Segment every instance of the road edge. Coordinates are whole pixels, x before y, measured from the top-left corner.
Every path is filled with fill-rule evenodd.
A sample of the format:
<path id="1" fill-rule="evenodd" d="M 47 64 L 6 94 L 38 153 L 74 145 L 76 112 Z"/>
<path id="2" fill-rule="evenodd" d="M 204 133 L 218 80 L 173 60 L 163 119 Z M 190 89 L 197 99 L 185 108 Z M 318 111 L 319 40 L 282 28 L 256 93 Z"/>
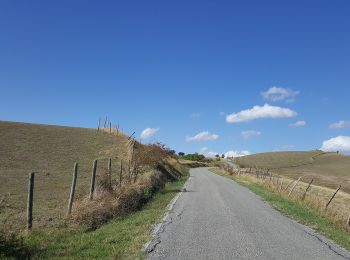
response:
<path id="1" fill-rule="evenodd" d="M 166 207 L 166 212 L 162 215 L 161 220 L 158 224 L 153 225 L 151 229 L 151 233 L 152 239 L 145 243 L 141 251 L 147 254 L 153 252 L 156 247 L 160 242 L 160 233 L 164 232 L 166 226 L 172 222 L 171 218 L 169 216 L 173 208 L 180 197 L 185 191 L 186 193 L 186 188 L 192 178 L 190 175 L 187 180 L 183 186 L 181 190 L 170 202 Z"/>

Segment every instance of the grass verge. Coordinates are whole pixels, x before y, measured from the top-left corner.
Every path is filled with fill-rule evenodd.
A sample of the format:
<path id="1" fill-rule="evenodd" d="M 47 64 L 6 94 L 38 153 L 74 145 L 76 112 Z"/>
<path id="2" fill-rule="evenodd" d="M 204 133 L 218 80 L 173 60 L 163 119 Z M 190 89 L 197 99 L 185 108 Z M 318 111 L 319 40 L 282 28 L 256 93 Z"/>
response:
<path id="1" fill-rule="evenodd" d="M 259 183 L 256 183 L 244 177 L 234 176 L 229 175 L 222 171 L 218 169 L 213 168 L 211 171 L 222 176 L 229 178 L 235 181 L 241 185 L 248 188 L 263 199 L 271 204 L 272 206 L 283 214 L 297 221 L 310 227 L 319 233 L 331 239 L 348 250 L 350 250 L 350 233 L 332 223 L 331 220 L 324 216 L 322 216 L 315 211 L 311 209 L 299 202 L 285 197 L 277 193 L 273 192 L 269 190 L 263 185 Z"/>
<path id="2" fill-rule="evenodd" d="M 188 178 L 188 172 L 178 180 L 167 183 L 165 187 L 161 190 L 140 210 L 123 217 L 112 220 L 95 231 L 59 229 L 50 233 L 36 232 L 26 237 L 22 242 L 22 248 L 26 248 L 26 250 L 13 250 L 0 252 L 0 258 L 17 259 L 18 256 L 23 256 L 23 252 L 31 252 L 30 259 L 143 259 L 143 254 L 141 251 L 142 246 L 151 238 L 150 231 L 153 224 L 157 223 L 166 210 L 166 206 L 182 187 Z"/>

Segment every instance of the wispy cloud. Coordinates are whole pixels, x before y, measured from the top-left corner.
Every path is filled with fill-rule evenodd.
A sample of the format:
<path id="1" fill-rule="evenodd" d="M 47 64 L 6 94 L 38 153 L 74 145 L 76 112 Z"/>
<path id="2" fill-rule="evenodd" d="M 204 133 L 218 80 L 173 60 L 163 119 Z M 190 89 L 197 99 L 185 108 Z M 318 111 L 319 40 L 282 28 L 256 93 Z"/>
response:
<path id="1" fill-rule="evenodd" d="M 350 152 L 350 137 L 348 136 L 339 136 L 330 139 L 323 142 L 321 149 L 321 150 L 329 152 L 333 151 Z"/>
<path id="2" fill-rule="evenodd" d="M 237 113 L 234 113 L 226 116 L 226 121 L 229 123 L 235 123 L 246 122 L 251 121 L 257 119 L 270 118 L 274 119 L 281 118 L 288 118 L 296 116 L 297 114 L 296 112 L 290 109 L 276 106 L 272 106 L 268 104 L 263 105 L 265 106 L 254 106 L 253 108 L 241 111 Z"/>
<path id="3" fill-rule="evenodd" d="M 279 87 L 274 86 L 274 87 L 269 88 L 267 91 L 261 93 L 261 94 L 266 100 L 277 101 L 281 101 L 285 100 L 289 103 L 294 102 L 295 97 L 301 93 L 298 91 L 293 91 L 295 90 Z"/>
<path id="4" fill-rule="evenodd" d="M 214 141 L 218 139 L 219 137 L 219 135 L 215 134 L 211 134 L 211 133 L 207 131 L 204 131 L 197 134 L 198 135 L 186 137 L 186 141 L 188 142 L 195 141 Z"/>
<path id="5" fill-rule="evenodd" d="M 289 125 L 291 127 L 301 127 L 306 126 L 306 121 L 300 120 L 296 122 Z"/>
<path id="6" fill-rule="evenodd" d="M 330 127 L 332 129 L 339 129 L 346 128 L 350 127 L 350 121 L 346 121 L 342 120 L 341 121 L 334 123 L 330 124 L 329 128 Z"/>
<path id="7" fill-rule="evenodd" d="M 261 132 L 253 130 L 249 130 L 245 131 L 242 131 L 241 134 L 243 137 L 247 139 L 252 137 L 256 137 L 261 135 Z"/>
<path id="8" fill-rule="evenodd" d="M 148 139 L 154 136 L 159 130 L 159 128 L 147 128 L 143 130 L 140 136 L 143 139 Z"/>

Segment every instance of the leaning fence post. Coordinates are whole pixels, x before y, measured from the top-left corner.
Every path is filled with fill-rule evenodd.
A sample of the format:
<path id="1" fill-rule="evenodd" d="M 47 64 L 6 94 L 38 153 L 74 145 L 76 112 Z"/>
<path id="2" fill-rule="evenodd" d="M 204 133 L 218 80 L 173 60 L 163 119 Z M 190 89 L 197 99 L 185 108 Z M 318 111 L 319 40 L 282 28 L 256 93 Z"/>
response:
<path id="1" fill-rule="evenodd" d="M 288 198 L 290 196 L 299 182 L 301 180 L 302 176 L 301 175 L 293 186 L 288 195 Z"/>
<path id="2" fill-rule="evenodd" d="M 123 167 L 123 160 L 121 160 L 120 165 L 120 173 L 119 178 L 120 186 L 122 186 L 122 181 Z"/>
<path id="3" fill-rule="evenodd" d="M 108 165 L 108 181 L 111 188 L 112 185 L 111 179 L 112 169 L 112 160 L 113 159 L 109 158 Z"/>
<path id="4" fill-rule="evenodd" d="M 97 160 L 94 160 L 93 162 L 92 175 L 91 179 L 90 194 L 90 200 L 94 199 L 93 198 L 93 196 L 95 188 L 95 182 L 96 172 L 97 164 Z"/>
<path id="5" fill-rule="evenodd" d="M 303 195 L 302 196 L 301 200 L 304 200 L 306 196 L 307 193 L 311 187 L 311 183 L 312 184 L 314 179 L 311 179 L 311 180 L 306 189 Z"/>
<path id="6" fill-rule="evenodd" d="M 295 180 L 291 180 L 288 184 L 284 189 L 285 192 Z"/>
<path id="7" fill-rule="evenodd" d="M 327 203 L 325 207 L 326 210 L 327 208 L 334 198 L 340 189 L 341 187 L 341 185 L 339 185 L 339 186 L 330 199 Z"/>
<path id="8" fill-rule="evenodd" d="M 28 191 L 27 208 L 27 229 L 31 231 L 32 225 L 33 216 L 32 218 L 33 209 L 33 199 L 34 185 L 34 181 L 35 173 L 33 172 L 32 171 L 29 175 Z"/>
<path id="9" fill-rule="evenodd" d="M 68 209 L 67 215 L 70 215 L 72 210 L 72 207 L 74 199 L 76 183 L 77 179 L 78 169 L 78 163 L 74 163 L 73 172 L 73 176 L 71 188 L 70 194 L 69 198 Z"/>
<path id="10" fill-rule="evenodd" d="M 104 124 L 104 128 L 106 128 L 107 120 L 107 115 L 105 118 Z"/>

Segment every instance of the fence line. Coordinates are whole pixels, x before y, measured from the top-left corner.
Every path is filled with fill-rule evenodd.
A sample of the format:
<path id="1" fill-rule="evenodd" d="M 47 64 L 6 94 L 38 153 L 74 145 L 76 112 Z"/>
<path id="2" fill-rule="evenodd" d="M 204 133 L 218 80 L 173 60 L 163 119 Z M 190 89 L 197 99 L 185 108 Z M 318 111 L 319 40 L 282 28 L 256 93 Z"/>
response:
<path id="1" fill-rule="evenodd" d="M 291 188 L 286 197 L 290 197 L 303 177 L 304 176 L 300 176 L 297 180 L 291 180 L 284 189 L 283 186 L 284 181 L 282 177 L 278 176 L 274 176 L 268 169 L 250 168 L 235 168 L 227 166 L 220 166 L 220 168 L 227 172 L 231 175 L 235 175 L 239 176 L 244 175 L 250 176 L 256 179 L 257 181 L 260 180 L 264 183 L 269 183 L 275 186 L 278 193 L 286 192 L 290 186 Z M 303 201 L 304 201 L 307 194 L 310 190 L 312 186 L 314 179 L 311 179 L 310 183 L 306 183 L 307 187 L 300 197 L 292 196 Z M 333 192 L 331 197 L 327 201 L 323 209 L 326 210 L 332 202 L 340 190 L 342 186 L 340 184 L 337 189 Z M 346 220 L 346 226 L 350 226 L 350 213 Z M 274 181 L 275 178 L 278 181 Z M 328 197 L 323 196 L 326 198 Z"/>

